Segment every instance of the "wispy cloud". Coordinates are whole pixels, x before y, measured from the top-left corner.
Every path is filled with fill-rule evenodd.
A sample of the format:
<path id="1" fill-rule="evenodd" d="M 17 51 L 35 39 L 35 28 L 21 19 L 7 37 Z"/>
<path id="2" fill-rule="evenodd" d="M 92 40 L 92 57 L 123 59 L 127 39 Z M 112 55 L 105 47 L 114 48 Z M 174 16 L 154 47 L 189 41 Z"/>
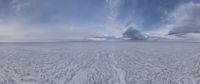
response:
<path id="1" fill-rule="evenodd" d="M 131 8 L 127 9 L 129 12 L 123 12 L 122 10 L 126 5 L 127 1 L 126 3 L 126 0 L 106 0 L 107 5 L 109 10 L 109 14 L 107 16 L 107 20 L 108 18 L 106 25 L 107 29 L 106 31 L 110 32 L 108 33 L 116 37 L 121 37 L 123 36 L 123 32 L 127 31 L 125 30 L 128 29 L 130 27 L 135 27 L 133 28 L 138 29 L 140 28 L 136 25 L 132 14 L 133 10 L 129 10 Z M 125 20 L 121 21 L 119 19 L 120 16 L 124 14 L 125 13 L 131 13 L 122 17 L 126 18 Z"/>
<path id="2" fill-rule="evenodd" d="M 169 33 L 170 35 L 175 34 L 181 34 L 196 33 L 200 33 L 200 4 L 198 3 L 191 2 L 184 4 L 179 7 L 170 14 L 170 19 L 169 19 L 173 28 L 171 29 Z"/>
<path id="3" fill-rule="evenodd" d="M 81 12 L 87 13 L 87 11 L 80 10 L 75 8 L 73 9 L 68 8 L 70 7 L 66 7 L 66 10 L 61 8 L 66 5 L 62 4 L 60 5 L 61 2 L 53 3 L 55 1 L 51 0 L 45 1 L 37 0 L 31 1 L 33 0 L 10 0 L 8 1 L 3 1 L 4 5 L 0 4 L 3 8 L 2 12 L 0 12 L 0 15 L 2 14 L 4 16 L 0 16 L 0 36 L 0 42 L 5 41 L 61 41 L 70 40 L 83 39 L 95 33 L 97 33 L 91 29 L 99 26 L 95 24 L 83 24 L 87 21 L 83 22 L 84 18 L 71 18 L 70 20 L 70 17 L 81 17 L 82 14 L 73 16 L 73 12 L 71 16 L 66 14 L 76 11 L 81 11 L 78 13 L 83 13 Z M 82 24 L 73 20 L 78 20 L 80 19 L 82 23 Z M 73 0 L 72 0 L 68 2 L 72 3 L 75 5 L 79 3 L 73 3 Z M 66 3 L 65 0 L 58 0 L 64 2 L 62 3 Z M 55 7 L 52 5 L 55 4 Z"/>
<path id="4" fill-rule="evenodd" d="M 154 30 L 148 31 L 149 35 L 160 37 L 172 39 L 200 39 L 199 35 L 200 37 L 200 3 L 196 3 L 193 1 L 189 1 L 191 2 L 188 2 L 177 5 L 175 9 L 168 12 L 166 12 L 166 18 L 163 18 L 164 23 L 160 25 L 157 26 L 159 27 Z"/>
<path id="5" fill-rule="evenodd" d="M 122 37 L 127 28 L 133 27 L 135 29 L 139 30 L 143 33 L 147 32 L 152 31 L 163 37 L 169 33 L 171 36 L 175 36 L 175 34 L 189 35 L 188 33 L 200 33 L 199 26 L 200 28 L 200 8 L 199 3 L 191 2 L 187 3 L 189 0 L 154 0 L 150 1 L 144 0 L 83 0 L 85 1 L 79 0 L 0 0 L 0 41 L 21 41 L 54 40 L 62 40 L 74 38 L 83 38 L 92 35 L 104 35 L 109 36 Z M 160 20 L 166 20 L 165 11 L 168 15 L 167 22 L 163 22 Z M 153 30 L 153 28 L 160 26 L 158 29 Z M 197 36 L 192 34 L 193 37 Z M 178 3 L 181 6 L 177 6 Z"/>
<path id="6" fill-rule="evenodd" d="M 121 2 L 124 0 L 104 0 L 106 1 L 106 5 L 108 8 L 108 15 L 106 15 L 106 20 L 104 26 L 105 24 L 106 29 L 104 33 L 104 35 L 109 36 L 113 36 L 120 37 L 122 34 L 121 30 L 123 27 L 123 25 L 117 21 L 117 18 L 120 12 L 119 10 L 123 3 Z"/>
<path id="7" fill-rule="evenodd" d="M 67 25 L 54 25 L 49 26 L 45 25 L 41 26 L 42 25 L 33 25 L 24 23 L 21 21 L 18 22 L 6 23 L 0 25 L 0 42 L 18 42 L 25 41 L 30 42 L 35 41 L 39 42 L 54 41 L 59 41 L 76 40 L 80 40 L 85 38 L 91 35 L 92 35 L 91 31 L 79 31 L 81 30 L 79 26 Z"/>
<path id="8" fill-rule="evenodd" d="M 120 8 L 123 4 L 123 1 L 125 0 L 106 0 L 106 2 L 108 5 L 109 11 L 110 9 L 110 13 L 109 17 L 112 21 L 116 20 L 116 19 L 118 16 L 120 12 L 120 10 L 119 12 Z"/>
<path id="9" fill-rule="evenodd" d="M 11 4 L 13 9 L 14 9 L 15 14 L 17 15 L 22 14 L 20 13 L 24 11 L 22 10 L 29 6 L 31 2 L 28 0 L 22 2 L 22 0 L 13 0 L 9 3 Z"/>

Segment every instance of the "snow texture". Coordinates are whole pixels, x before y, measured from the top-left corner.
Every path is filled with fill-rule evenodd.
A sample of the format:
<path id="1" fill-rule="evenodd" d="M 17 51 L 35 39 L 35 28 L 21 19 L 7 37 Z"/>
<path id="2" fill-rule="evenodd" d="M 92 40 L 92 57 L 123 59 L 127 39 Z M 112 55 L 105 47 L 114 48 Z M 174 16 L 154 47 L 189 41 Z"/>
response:
<path id="1" fill-rule="evenodd" d="M 199 43 L 183 43 L 161 42 L 163 43 L 155 42 L 108 42 L 71 42 L 67 43 L 0 43 L 0 84 L 200 84 L 200 47 Z"/>

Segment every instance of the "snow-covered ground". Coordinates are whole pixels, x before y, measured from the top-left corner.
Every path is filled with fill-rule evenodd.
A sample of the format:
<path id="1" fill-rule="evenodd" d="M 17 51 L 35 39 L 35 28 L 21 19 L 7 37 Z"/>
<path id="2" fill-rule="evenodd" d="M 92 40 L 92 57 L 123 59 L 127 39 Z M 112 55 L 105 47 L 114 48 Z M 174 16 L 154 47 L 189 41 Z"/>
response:
<path id="1" fill-rule="evenodd" d="M 72 43 L 9 43 L 0 43 L 0 84 L 200 84 L 200 43 L 195 43 L 161 42 L 76 42 Z"/>

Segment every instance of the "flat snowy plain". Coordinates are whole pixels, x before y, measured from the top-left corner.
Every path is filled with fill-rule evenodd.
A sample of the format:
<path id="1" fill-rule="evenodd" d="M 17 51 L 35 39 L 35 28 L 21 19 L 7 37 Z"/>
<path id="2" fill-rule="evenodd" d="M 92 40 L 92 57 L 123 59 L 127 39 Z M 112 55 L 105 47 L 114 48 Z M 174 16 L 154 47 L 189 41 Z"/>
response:
<path id="1" fill-rule="evenodd" d="M 0 43 L 0 84 L 200 84 L 200 43 L 192 43 L 170 42 L 69 42 L 67 43 Z"/>

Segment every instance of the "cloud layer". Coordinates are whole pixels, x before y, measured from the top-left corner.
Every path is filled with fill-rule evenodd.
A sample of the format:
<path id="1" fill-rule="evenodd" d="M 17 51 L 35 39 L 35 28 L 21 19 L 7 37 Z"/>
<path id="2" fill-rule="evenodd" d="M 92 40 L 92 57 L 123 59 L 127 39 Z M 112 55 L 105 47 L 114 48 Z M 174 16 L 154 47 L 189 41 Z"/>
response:
<path id="1" fill-rule="evenodd" d="M 200 3 L 196 0 L 150 0 L 152 1 L 144 0 L 83 0 L 21 0 L 0 0 L 0 41 L 58 41 L 63 40 L 80 38 L 84 39 L 91 35 L 104 36 L 123 37 L 123 32 L 125 32 L 128 28 L 133 27 L 139 30 L 143 33 L 150 31 L 157 31 L 158 33 L 168 33 L 172 36 L 177 36 L 184 37 L 190 35 L 189 37 L 198 37 L 198 35 L 194 35 L 194 33 L 200 33 Z M 154 30 L 152 29 L 159 29 L 164 31 Z M 164 37 L 160 34 L 157 36 Z"/>
<path id="2" fill-rule="evenodd" d="M 27 42 L 40 42 L 57 41 L 61 41 L 74 40 L 78 40 L 83 39 L 90 35 L 91 35 L 91 31 L 78 31 L 80 30 L 79 27 L 74 26 L 58 25 L 60 26 L 43 26 L 31 25 L 27 25 L 23 23 L 11 23 L 7 24 L 1 24 L 0 29 L 0 42 L 22 42 L 20 41 Z M 56 29 L 54 28 L 56 27 Z"/>
<path id="3" fill-rule="evenodd" d="M 60 41 L 82 39 L 87 38 L 90 34 L 99 33 L 93 30 L 96 26 L 96 28 L 102 27 L 98 25 L 100 24 L 96 24 L 93 22 L 99 22 L 102 20 L 95 17 L 99 17 L 104 14 L 100 12 L 104 9 L 104 8 L 99 9 L 97 8 L 99 3 L 98 4 L 94 6 L 90 4 L 93 4 L 97 2 L 90 0 L 86 0 L 83 2 L 79 2 L 79 0 L 42 0 L 44 1 L 38 0 L 0 0 L 0 42 L 5 41 L 56 41 Z M 90 12 L 95 12 L 93 13 Z"/>
<path id="4" fill-rule="evenodd" d="M 180 34 L 184 35 L 182 34 L 195 33 L 200 33 L 200 4 L 198 3 L 190 2 L 185 4 L 184 4 L 179 7 L 170 14 L 170 20 L 171 24 L 170 24 L 172 28 L 169 33 L 169 35 L 177 34 L 181 35 Z"/>

